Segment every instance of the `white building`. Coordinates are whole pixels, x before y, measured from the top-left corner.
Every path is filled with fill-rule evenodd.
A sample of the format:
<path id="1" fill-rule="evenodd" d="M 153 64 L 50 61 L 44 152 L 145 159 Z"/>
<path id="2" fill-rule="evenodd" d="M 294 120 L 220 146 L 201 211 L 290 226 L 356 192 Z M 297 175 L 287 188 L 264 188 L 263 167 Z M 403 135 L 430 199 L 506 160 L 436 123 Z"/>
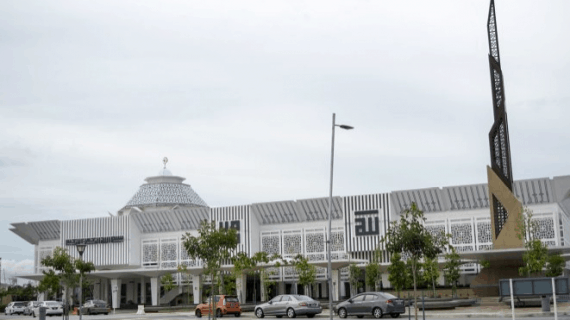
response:
<path id="1" fill-rule="evenodd" d="M 239 233 L 239 250 L 251 254 L 262 250 L 288 257 L 303 254 L 318 267 L 318 284 L 315 297 L 327 298 L 326 271 L 326 246 L 328 197 L 224 207 L 209 207 L 184 180 L 164 169 L 156 176 L 147 178 L 139 190 L 115 216 L 61 221 L 56 220 L 14 223 L 11 230 L 35 247 L 35 274 L 21 277 L 36 280 L 41 279 L 43 267 L 40 262 L 58 246 L 66 248 L 72 256 L 79 257 L 73 244 L 85 240 L 88 244 L 83 258 L 94 263 L 97 270 L 89 276 L 93 281 L 93 298 L 112 301 L 113 308 L 130 302 L 157 305 L 185 297 L 186 286 L 181 286 L 170 292 L 161 292 L 160 277 L 168 272 L 173 273 L 180 284 L 191 284 L 194 303 L 200 302 L 203 288 L 207 283 L 203 277 L 201 263 L 190 259 L 180 243 L 185 232 L 196 236 L 200 222 L 205 219 L 213 220 L 221 226 L 235 228 Z M 333 197 L 332 247 L 334 299 L 338 300 L 349 294 L 347 267 L 349 262 L 369 260 L 391 221 L 398 219 L 399 212 L 415 201 L 427 218 L 426 224 L 430 229 L 453 234 L 452 244 L 460 251 L 492 250 L 488 191 L 485 183 L 441 188 L 433 188 L 341 197 Z M 515 181 L 513 191 L 524 205 L 531 209 L 540 225 L 540 237 L 550 246 L 570 246 L 570 176 L 557 177 Z M 274 268 L 273 278 L 278 282 L 272 294 L 296 292 L 295 273 L 292 267 Z M 253 278 L 244 276 L 238 280 L 240 300 L 253 301 Z M 476 264 L 464 265 L 462 282 L 467 283 L 479 270 Z M 177 265 L 187 265 L 191 275 L 177 274 Z M 257 301 L 261 299 L 259 281 L 257 280 Z M 381 263 L 389 264 L 387 254 L 383 254 Z M 384 273 L 383 287 L 390 286 Z"/>

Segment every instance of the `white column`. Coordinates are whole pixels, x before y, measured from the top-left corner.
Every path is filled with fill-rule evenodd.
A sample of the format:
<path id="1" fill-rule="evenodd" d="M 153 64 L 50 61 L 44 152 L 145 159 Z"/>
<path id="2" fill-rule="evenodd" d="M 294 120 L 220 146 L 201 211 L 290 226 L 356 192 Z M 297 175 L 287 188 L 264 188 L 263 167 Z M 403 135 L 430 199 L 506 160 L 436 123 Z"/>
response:
<path id="1" fill-rule="evenodd" d="M 136 297 L 135 288 L 135 282 L 131 283 L 131 281 L 128 281 L 126 287 L 126 300 L 127 304 L 129 300 L 133 302 L 134 304 L 136 301 L 135 295 Z"/>
<path id="2" fill-rule="evenodd" d="M 158 297 L 159 289 L 158 285 L 159 285 L 158 281 L 158 277 L 154 277 L 150 279 L 151 287 L 151 295 L 152 305 L 154 306 L 158 306 Z"/>
<path id="3" fill-rule="evenodd" d="M 386 288 L 391 287 L 391 284 L 389 280 L 388 279 L 389 274 L 386 272 L 381 274 L 383 287 L 386 291 Z"/>
<path id="4" fill-rule="evenodd" d="M 46 293 L 43 292 L 39 293 L 37 297 L 37 301 L 43 301 L 45 300 L 44 296 L 45 298 L 45 294 Z"/>
<path id="5" fill-rule="evenodd" d="M 340 272 L 338 269 L 334 270 L 333 268 L 332 272 L 333 292 L 333 301 L 339 301 L 340 299 L 341 287 L 343 287 L 341 283 Z"/>
<path id="6" fill-rule="evenodd" d="M 121 289 L 122 279 L 111 279 L 112 300 L 112 308 L 120 308 Z"/>
<path id="7" fill-rule="evenodd" d="M 236 276 L 236 290 L 240 304 L 244 305 L 246 296 L 247 290 L 246 292 L 247 282 L 247 277 L 246 275 L 242 273 L 242 274 Z"/>
<path id="8" fill-rule="evenodd" d="M 265 285 L 264 287 L 263 283 L 260 283 L 260 295 L 261 301 L 267 301 L 268 299 L 267 294 L 265 289 Z M 262 281 L 261 279 L 260 281 Z"/>
<path id="9" fill-rule="evenodd" d="M 328 294 L 329 290 L 328 286 L 328 282 L 321 282 L 321 287 L 322 297 L 328 299 Z"/>
<path id="10" fill-rule="evenodd" d="M 98 279 L 97 282 L 94 283 L 93 297 L 96 299 L 104 300 L 101 297 L 101 284 L 102 280 L 100 279 Z"/>
<path id="11" fill-rule="evenodd" d="M 279 283 L 278 281 L 278 293 L 275 295 L 280 295 L 285 294 L 285 283 L 284 281 L 280 281 Z"/>
<path id="12" fill-rule="evenodd" d="M 201 301 L 202 293 L 202 280 L 200 275 L 192 275 L 192 282 L 193 290 L 194 304 L 199 304 L 203 301 Z"/>
<path id="13" fill-rule="evenodd" d="M 143 277 L 141 277 L 141 287 L 140 298 L 141 304 L 145 304 L 146 302 L 146 287 L 145 278 Z"/>

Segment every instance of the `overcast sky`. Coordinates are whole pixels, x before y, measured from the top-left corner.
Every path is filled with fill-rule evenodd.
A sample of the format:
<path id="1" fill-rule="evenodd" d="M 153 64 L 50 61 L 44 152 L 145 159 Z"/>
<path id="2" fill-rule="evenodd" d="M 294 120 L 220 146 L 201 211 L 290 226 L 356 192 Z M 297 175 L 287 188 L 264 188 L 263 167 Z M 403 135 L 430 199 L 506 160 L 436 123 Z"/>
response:
<path id="1" fill-rule="evenodd" d="M 108 216 L 123 207 L 147 177 L 159 173 L 164 155 L 169 158 L 168 169 L 186 180 L 211 207 L 328 196 L 332 113 L 337 112 L 337 122 L 353 125 L 356 130 L 337 132 L 334 195 L 351 195 L 485 182 L 489 158 L 488 133 L 493 121 L 486 26 L 489 1 L 276 1 L 114 1 L 43 1 L 9 0 L 0 2 L 0 254 L 9 273 L 31 268 L 34 247 L 8 230 L 12 222 Z M 514 178 L 519 179 L 570 175 L 570 40 L 570 1 L 496 1 L 501 58 L 509 119 Z"/>

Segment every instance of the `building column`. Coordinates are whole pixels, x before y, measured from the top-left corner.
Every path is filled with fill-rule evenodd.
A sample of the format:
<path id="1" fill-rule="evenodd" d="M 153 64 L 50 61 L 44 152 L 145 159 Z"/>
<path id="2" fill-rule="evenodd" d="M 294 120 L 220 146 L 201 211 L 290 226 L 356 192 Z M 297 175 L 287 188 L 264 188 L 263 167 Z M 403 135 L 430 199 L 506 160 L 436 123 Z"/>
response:
<path id="1" fill-rule="evenodd" d="M 143 306 L 146 302 L 146 288 L 145 277 L 141 277 L 141 289 L 139 295 L 140 293 L 140 304 L 143 304 Z"/>
<path id="2" fill-rule="evenodd" d="M 98 279 L 96 283 L 94 283 L 93 287 L 94 285 L 93 295 L 94 299 L 98 299 L 102 300 L 104 299 L 101 299 L 101 284 L 102 280 L 100 279 Z"/>
<path id="3" fill-rule="evenodd" d="M 37 301 L 41 301 L 40 302 L 45 300 L 45 294 L 46 293 L 42 292 L 40 293 L 39 293 L 37 297 Z"/>
<path id="4" fill-rule="evenodd" d="M 276 295 L 280 295 L 285 294 L 285 283 L 284 281 L 280 281 L 279 283 L 278 281 L 278 291 Z"/>
<path id="5" fill-rule="evenodd" d="M 115 308 L 120 308 L 121 290 L 122 279 L 111 279 L 112 300 L 112 308 L 117 309 Z"/>
<path id="6" fill-rule="evenodd" d="M 328 281 L 324 281 L 326 282 L 321 282 L 322 298 L 327 298 L 328 300 L 329 294 Z"/>
<path id="7" fill-rule="evenodd" d="M 193 293 L 194 304 L 199 304 L 203 301 L 201 301 L 202 293 L 202 280 L 201 275 L 192 275 L 192 279 Z"/>
<path id="8" fill-rule="evenodd" d="M 243 273 L 237 276 L 236 277 L 236 290 L 239 302 L 243 305 L 245 302 L 246 295 L 247 293 L 246 288 L 247 290 L 247 278 L 246 274 Z"/>
<path id="9" fill-rule="evenodd" d="M 341 287 L 343 287 L 341 284 L 340 270 L 336 269 L 337 270 L 332 270 L 332 274 L 333 292 L 333 301 L 339 301 L 340 299 Z"/>
<path id="10" fill-rule="evenodd" d="M 260 280 L 260 295 L 261 301 L 267 301 L 268 299 L 264 284 L 263 283 L 261 279 Z"/>
<path id="11" fill-rule="evenodd" d="M 159 286 L 158 277 L 153 277 L 150 279 L 151 289 L 151 300 L 152 306 L 158 306 L 158 300 Z"/>
<path id="12" fill-rule="evenodd" d="M 128 281 L 126 287 L 126 300 L 127 304 L 129 300 L 133 302 L 134 304 L 136 301 L 136 294 L 135 290 L 136 290 L 134 281 Z"/>

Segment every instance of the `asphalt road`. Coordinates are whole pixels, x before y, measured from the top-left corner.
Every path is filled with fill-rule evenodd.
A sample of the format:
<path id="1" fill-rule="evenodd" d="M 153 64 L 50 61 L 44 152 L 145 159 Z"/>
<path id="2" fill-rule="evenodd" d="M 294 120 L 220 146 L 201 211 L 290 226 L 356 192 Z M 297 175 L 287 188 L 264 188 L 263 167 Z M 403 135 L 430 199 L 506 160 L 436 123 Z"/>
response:
<path id="1" fill-rule="evenodd" d="M 104 319 L 115 320 L 160 320 L 164 319 L 173 320 L 183 320 L 191 319 L 195 320 L 199 319 L 203 320 L 207 320 L 207 317 L 197 318 L 195 317 L 193 312 L 177 312 L 173 313 L 148 313 L 144 315 L 137 315 L 133 313 L 121 313 L 105 315 L 87 315 L 83 316 L 83 320 L 100 320 Z M 33 319 L 37 320 L 39 318 L 32 318 L 31 316 L 13 315 L 7 316 L 1 313 L 0 320 L 14 320 Z M 250 320 L 257 319 L 252 313 L 248 312 L 237 318 L 230 316 L 223 317 L 221 320 L 238 319 Z M 447 320 L 477 320 L 477 318 L 467 316 L 469 317 L 445 318 Z M 530 318 L 526 317 L 520 319 L 545 320 L 554 320 L 553 316 L 549 317 L 534 317 Z M 328 319 L 327 315 L 322 314 L 314 318 L 316 320 L 321 320 Z M 46 317 L 46 320 L 58 320 L 62 318 L 59 316 L 52 317 Z M 570 316 L 559 316 L 558 320 L 570 320 Z M 68 320 L 79 320 L 79 316 L 70 316 Z M 404 315 L 398 320 L 407 320 L 408 316 Z M 501 317 L 496 319 L 508 320 L 511 317 Z M 355 317 L 349 317 L 348 320 L 359 320 Z M 335 315 L 334 320 L 342 320 Z M 493 318 L 481 318 L 481 320 L 488 320 Z M 387 316 L 382 319 L 392 319 L 391 317 Z M 277 318 L 271 317 L 265 317 L 271 320 Z M 372 317 L 367 317 L 363 319 L 375 319 Z M 426 317 L 426 319 L 436 319 L 433 317 Z M 300 319 L 308 319 L 305 317 L 297 317 Z M 419 319 L 422 319 L 420 314 Z"/>

